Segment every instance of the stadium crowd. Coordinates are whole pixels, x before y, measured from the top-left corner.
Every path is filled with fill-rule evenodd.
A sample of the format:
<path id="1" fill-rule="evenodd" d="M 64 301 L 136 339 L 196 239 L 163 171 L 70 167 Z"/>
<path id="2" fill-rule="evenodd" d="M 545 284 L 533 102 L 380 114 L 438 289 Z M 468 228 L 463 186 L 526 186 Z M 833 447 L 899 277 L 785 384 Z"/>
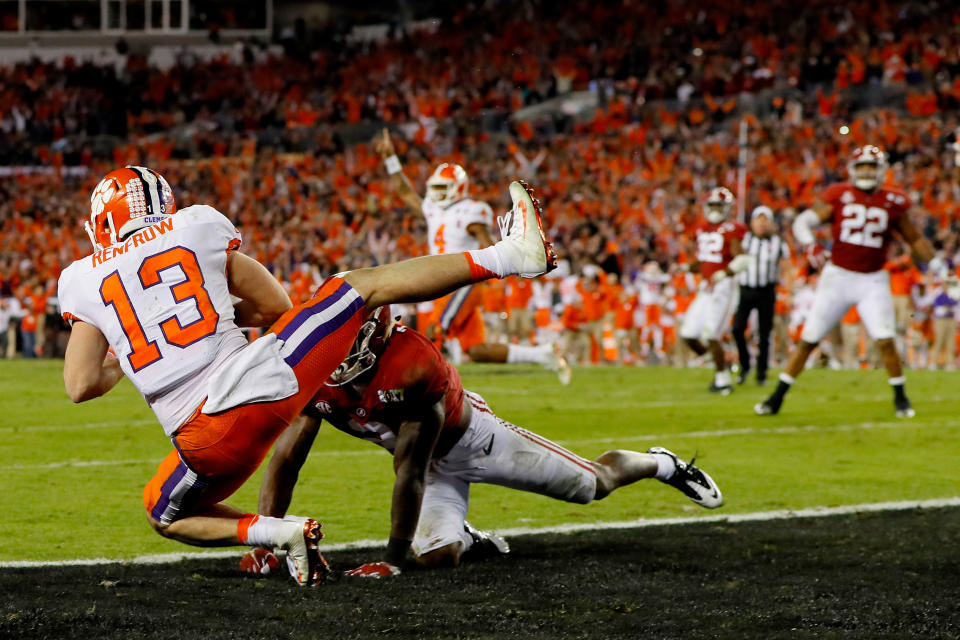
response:
<path id="1" fill-rule="evenodd" d="M 0 162 L 8 166 L 0 174 L 0 334 L 8 357 L 18 345 L 25 356 L 60 354 L 65 330 L 53 300 L 59 269 L 90 249 L 81 227 L 90 193 L 101 176 L 119 164 L 147 164 L 168 178 L 180 203 L 211 203 L 233 219 L 243 234 L 246 251 L 272 268 L 297 302 L 330 272 L 418 255 L 425 250 L 425 223 L 407 212 L 389 191 L 384 168 L 369 144 L 345 145 L 333 125 L 377 121 L 407 125 L 399 148 L 408 175 L 420 186 L 439 161 L 459 162 L 471 176 L 471 196 L 506 210 L 505 184 L 519 176 L 535 184 L 547 206 L 547 218 L 566 267 L 543 290 L 490 289 L 486 310 L 493 334 L 504 335 L 511 308 L 530 310 L 542 330 L 564 330 L 579 361 L 687 361 L 681 350 L 673 354 L 676 324 L 697 284 L 676 268 L 691 259 L 691 235 L 705 190 L 717 183 L 735 188 L 738 144 L 731 118 L 753 90 L 787 87 L 800 90 L 799 98 L 765 97 L 762 119 L 748 114 L 750 159 L 745 205 L 769 205 L 783 228 L 826 184 L 843 179 L 850 149 L 864 143 L 880 144 L 891 157 L 887 181 L 903 187 L 924 211 L 917 224 L 957 266 L 960 197 L 949 142 L 958 123 L 951 112 L 960 102 L 960 31 L 929 4 L 861 3 L 842 8 L 814 2 L 800 10 L 779 1 L 719 11 L 712 2 L 672 3 L 662 10 L 626 1 L 616 12 L 604 5 L 565 4 L 555 22 L 536 25 L 523 10 L 504 20 L 498 2 L 479 12 L 455 14 L 431 37 L 412 36 L 375 45 L 338 46 L 309 33 L 286 43 L 289 55 L 278 61 L 249 52 L 245 62 L 184 62 L 163 73 L 149 70 L 142 58 L 130 57 L 126 69 L 36 63 L 0 70 Z M 894 294 L 906 297 L 913 312 L 908 324 L 911 365 L 927 367 L 937 321 L 956 322 L 959 307 L 943 284 L 926 278 L 901 255 L 891 255 Z M 557 94 L 593 85 L 606 87 L 604 104 L 587 120 L 514 121 L 497 132 L 471 126 L 472 118 L 491 109 L 509 113 Z M 796 276 L 786 281 L 777 310 L 782 330 L 775 351 L 782 357 L 788 342 L 785 331 L 802 323 L 804 293 L 813 277 L 795 252 Z M 856 110 L 847 88 L 870 83 L 904 88 L 902 108 Z M 57 142 L 78 135 L 113 134 L 127 139 L 107 157 Z M 486 65 L 452 53 L 466 41 L 482 42 Z M 258 143 L 258 135 L 274 127 L 286 133 L 276 144 Z M 847 354 L 849 367 L 870 356 L 859 336 L 856 358 Z M 938 363 L 953 366 L 957 344 Z M 589 10 L 590 20 L 561 19 Z"/>

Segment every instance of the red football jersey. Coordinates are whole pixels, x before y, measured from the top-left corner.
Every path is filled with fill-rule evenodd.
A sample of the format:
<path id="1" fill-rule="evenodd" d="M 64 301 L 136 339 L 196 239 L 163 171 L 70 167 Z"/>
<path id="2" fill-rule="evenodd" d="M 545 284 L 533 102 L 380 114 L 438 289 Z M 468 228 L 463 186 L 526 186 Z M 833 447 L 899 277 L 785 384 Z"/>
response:
<path id="1" fill-rule="evenodd" d="M 396 435 L 400 424 L 445 396 L 445 428 L 456 425 L 462 414 L 464 392 L 457 370 L 444 360 L 440 352 L 425 336 L 404 326 L 397 326 L 389 339 L 385 350 L 378 360 L 376 371 L 362 395 L 358 394 L 350 384 L 334 387 L 325 385 L 314 397 L 303 412 L 314 418 L 326 420 L 335 427 L 351 435 L 377 443 L 392 452 L 396 442 Z"/>
<path id="2" fill-rule="evenodd" d="M 700 264 L 700 272 L 703 278 L 708 279 L 715 273 L 727 267 L 733 256 L 731 252 L 731 242 L 734 238 L 742 240 L 747 230 L 746 225 L 734 220 L 727 220 L 718 224 L 704 223 L 696 229 L 697 249 L 696 258 Z"/>
<path id="3" fill-rule="evenodd" d="M 888 246 L 892 236 L 891 230 L 898 227 L 899 219 L 911 205 L 908 197 L 902 191 L 885 188 L 878 188 L 871 192 L 865 192 L 848 183 L 836 183 L 827 188 L 821 199 L 832 207 L 832 225 L 833 243 L 831 259 L 836 266 L 856 272 L 875 272 L 881 270 L 885 264 Z"/>

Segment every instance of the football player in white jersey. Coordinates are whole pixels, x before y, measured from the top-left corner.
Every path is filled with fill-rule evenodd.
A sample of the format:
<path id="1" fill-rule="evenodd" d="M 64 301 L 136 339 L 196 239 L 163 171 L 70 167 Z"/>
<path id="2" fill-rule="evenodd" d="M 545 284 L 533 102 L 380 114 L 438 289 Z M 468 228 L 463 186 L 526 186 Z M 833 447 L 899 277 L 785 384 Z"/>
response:
<path id="1" fill-rule="evenodd" d="M 274 441 L 347 356 L 370 306 L 434 298 L 473 283 L 514 274 L 532 278 L 554 267 L 557 261 L 540 228 L 540 207 L 527 186 L 515 181 L 509 188 L 516 204 L 509 223 L 500 227 L 504 239 L 492 247 L 459 254 L 433 256 L 339 274 L 328 279 L 311 299 L 293 308 L 280 283 L 258 262 L 237 252 L 241 237 L 231 222 L 211 206 L 195 205 L 178 211 L 169 185 L 158 173 L 134 165 L 109 173 L 94 190 L 87 227 L 95 252 L 69 265 L 60 276 L 58 295 L 63 316 L 73 325 L 64 360 L 64 387 L 74 403 L 88 401 L 107 393 L 126 375 L 155 412 L 174 447 L 143 492 L 149 523 L 163 536 L 198 546 L 272 545 L 286 550 L 290 574 L 302 585 L 316 584 L 324 580 L 328 568 L 319 551 L 320 524 L 311 518 L 269 518 L 241 511 L 222 503 L 256 470 Z M 248 344 L 238 327 L 273 325 L 262 338 Z"/>
<path id="2" fill-rule="evenodd" d="M 381 136 L 375 140 L 375 148 L 383 159 L 393 187 L 400 198 L 411 211 L 422 213 L 428 225 L 428 242 L 430 255 L 439 255 L 487 247 L 494 243 L 489 229 L 494 219 L 489 204 L 468 198 L 469 179 L 466 172 L 459 164 L 441 163 L 428 179 L 425 198 L 419 195 L 403 171 L 388 131 L 385 127 Z M 445 349 L 450 360 L 459 365 L 464 351 L 476 362 L 519 363 L 537 363 L 557 372 L 561 383 L 568 384 L 572 371 L 551 343 L 535 346 L 487 343 L 481 310 L 482 298 L 477 287 L 465 287 L 445 299 L 436 301 L 435 322 L 443 333 Z M 421 327 L 425 334 L 432 337 L 434 329 Z"/>

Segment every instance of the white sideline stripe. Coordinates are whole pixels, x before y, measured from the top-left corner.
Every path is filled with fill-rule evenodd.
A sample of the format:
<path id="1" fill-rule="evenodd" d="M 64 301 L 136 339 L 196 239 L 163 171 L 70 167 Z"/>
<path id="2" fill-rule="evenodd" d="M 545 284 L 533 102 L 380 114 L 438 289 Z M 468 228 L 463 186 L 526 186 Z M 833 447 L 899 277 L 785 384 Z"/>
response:
<path id="1" fill-rule="evenodd" d="M 794 510 L 780 510 L 727 515 L 654 519 L 639 519 L 630 521 L 583 523 L 534 528 L 519 528 L 497 529 L 497 533 L 507 536 L 524 536 L 544 534 L 567 534 L 588 531 L 659 527 L 673 525 L 754 522 L 806 518 L 814 518 L 863 513 L 920 509 L 931 509 L 960 506 L 960 497 L 940 499 L 871 503 L 833 507 L 816 507 Z M 190 552 L 146 555 L 128 559 L 97 558 L 60 561 L 0 561 L 0 569 L 15 568 L 34 568 L 76 566 L 91 566 L 117 564 L 126 565 L 151 565 L 173 563 L 185 560 L 236 558 L 246 553 L 246 549 L 236 549 L 229 551 L 207 552 Z M 324 552 L 331 552 L 382 547 L 386 541 L 369 539 L 321 546 Z"/>
<path id="2" fill-rule="evenodd" d="M 568 448 L 578 446 L 598 444 L 614 444 L 635 441 L 723 437 L 747 435 L 780 435 L 833 432 L 846 432 L 875 429 L 922 428 L 957 428 L 960 424 L 928 424 L 904 421 L 836 425 L 827 427 L 815 425 L 767 428 L 755 428 L 751 427 L 738 429 L 693 431 L 658 434 L 648 434 L 610 438 L 578 439 L 573 440 L 563 439 L 551 441 Z M 149 465 L 159 465 L 160 458 L 137 460 L 114 460 L 64 461 L 30 465 L 0 465 L 0 470 L 40 470 L 73 467 L 119 466 L 144 464 Z M 384 455 L 386 451 L 378 447 L 365 450 L 325 450 L 313 451 L 308 455 L 340 458 Z"/>

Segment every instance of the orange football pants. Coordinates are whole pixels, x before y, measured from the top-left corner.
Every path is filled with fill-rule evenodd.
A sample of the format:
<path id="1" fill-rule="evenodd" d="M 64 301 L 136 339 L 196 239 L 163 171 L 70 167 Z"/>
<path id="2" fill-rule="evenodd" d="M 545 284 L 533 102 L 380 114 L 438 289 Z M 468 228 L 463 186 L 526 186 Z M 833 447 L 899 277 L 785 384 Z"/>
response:
<path id="1" fill-rule="evenodd" d="M 238 406 L 214 415 L 203 414 L 201 404 L 189 420 L 176 430 L 171 439 L 175 447 L 160 465 L 155 476 L 146 486 L 143 493 L 145 508 L 156 521 L 166 524 L 196 513 L 229 497 L 254 473 L 277 438 L 302 410 L 348 354 L 366 315 L 363 299 L 341 278 L 334 277 L 327 280 L 311 299 L 285 313 L 270 329 L 283 343 L 281 354 L 294 372 L 299 384 L 299 391 L 287 399 Z"/>

